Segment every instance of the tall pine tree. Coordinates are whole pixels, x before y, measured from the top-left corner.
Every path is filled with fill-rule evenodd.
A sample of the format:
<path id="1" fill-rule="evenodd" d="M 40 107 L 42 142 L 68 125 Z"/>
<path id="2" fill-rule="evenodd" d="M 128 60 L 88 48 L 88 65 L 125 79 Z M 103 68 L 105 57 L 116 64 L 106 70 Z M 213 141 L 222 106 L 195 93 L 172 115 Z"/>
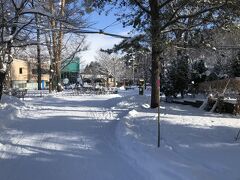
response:
<path id="1" fill-rule="evenodd" d="M 239 51 L 236 58 L 232 60 L 231 66 L 232 68 L 232 75 L 235 77 L 240 77 L 240 51 Z"/>

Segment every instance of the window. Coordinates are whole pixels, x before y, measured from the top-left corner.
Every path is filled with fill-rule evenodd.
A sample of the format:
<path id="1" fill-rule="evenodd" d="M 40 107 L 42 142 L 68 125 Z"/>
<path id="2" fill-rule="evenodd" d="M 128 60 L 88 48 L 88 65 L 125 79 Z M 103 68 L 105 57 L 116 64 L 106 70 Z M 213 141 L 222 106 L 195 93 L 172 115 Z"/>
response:
<path id="1" fill-rule="evenodd" d="M 22 74 L 22 68 L 19 68 L 19 74 Z"/>

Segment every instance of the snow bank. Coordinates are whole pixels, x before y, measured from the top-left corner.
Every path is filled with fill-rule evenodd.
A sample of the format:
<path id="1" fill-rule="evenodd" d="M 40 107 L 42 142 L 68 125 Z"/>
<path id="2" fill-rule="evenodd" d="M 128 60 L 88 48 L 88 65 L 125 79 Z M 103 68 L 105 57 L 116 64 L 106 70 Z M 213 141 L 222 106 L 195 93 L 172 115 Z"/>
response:
<path id="1" fill-rule="evenodd" d="M 129 113 L 130 117 L 134 117 L 139 113 L 135 110 L 133 110 L 129 111 Z"/>
<path id="2" fill-rule="evenodd" d="M 161 147 L 157 149 L 157 109 L 151 109 L 146 105 L 149 100 L 147 96 L 132 95 L 123 97 L 122 102 L 119 102 L 117 108 L 122 108 L 126 112 L 120 121 L 117 133 L 121 146 L 127 153 L 133 164 L 136 164 L 147 171 L 150 180 L 160 180 L 158 179 L 171 180 L 179 179 L 186 180 L 196 180 L 207 179 L 211 180 L 240 179 L 240 175 L 238 166 L 240 159 L 239 155 L 240 147 L 240 142 L 234 141 L 234 137 L 240 127 L 240 120 L 233 116 L 210 113 L 205 111 L 187 106 L 163 103 L 161 105 Z"/>
<path id="3" fill-rule="evenodd" d="M 21 115 L 21 110 L 25 105 L 26 104 L 19 99 L 15 97 L 11 96 L 3 95 L 2 98 L 0 105 L 0 127 L 6 127 L 6 125 L 11 123 L 14 120 L 20 115 Z"/>
<path id="4" fill-rule="evenodd" d="M 120 86 L 122 87 L 119 87 L 119 90 L 126 90 L 124 86 Z"/>

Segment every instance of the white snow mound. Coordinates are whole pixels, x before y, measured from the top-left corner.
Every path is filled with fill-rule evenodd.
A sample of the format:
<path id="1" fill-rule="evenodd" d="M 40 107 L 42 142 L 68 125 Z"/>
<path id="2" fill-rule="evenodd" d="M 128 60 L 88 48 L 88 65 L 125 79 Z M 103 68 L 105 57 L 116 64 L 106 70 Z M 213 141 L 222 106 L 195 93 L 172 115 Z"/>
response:
<path id="1" fill-rule="evenodd" d="M 139 113 L 135 110 L 131 110 L 130 112 L 129 110 L 129 115 L 132 117 L 134 117 Z"/>
<path id="2" fill-rule="evenodd" d="M 148 104 L 142 104 L 142 107 L 145 109 L 149 109 L 150 107 L 150 105 Z"/>

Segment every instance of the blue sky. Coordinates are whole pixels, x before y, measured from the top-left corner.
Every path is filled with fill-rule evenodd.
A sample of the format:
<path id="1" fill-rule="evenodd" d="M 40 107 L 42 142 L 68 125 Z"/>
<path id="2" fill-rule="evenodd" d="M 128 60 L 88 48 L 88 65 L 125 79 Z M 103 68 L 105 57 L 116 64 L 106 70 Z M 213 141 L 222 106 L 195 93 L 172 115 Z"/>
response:
<path id="1" fill-rule="evenodd" d="M 81 54 L 81 58 L 84 63 L 82 64 L 87 64 L 91 62 L 92 61 L 94 61 L 97 54 L 95 53 L 98 51 L 102 48 L 103 49 L 112 48 L 114 44 L 118 43 L 123 39 L 97 34 L 88 34 L 87 37 L 87 44 L 89 45 L 89 49 Z M 99 29 L 103 29 L 108 26 L 111 25 L 110 27 L 107 28 L 103 31 L 110 33 L 114 33 L 122 35 L 127 35 L 127 32 L 129 32 L 130 28 L 123 28 L 121 23 L 117 22 L 112 25 L 111 26 L 112 23 L 116 21 L 116 17 L 114 17 L 113 12 L 107 15 L 107 17 L 103 12 L 101 15 L 97 15 L 99 14 L 95 12 L 91 13 L 93 14 L 87 15 L 87 21 L 92 24 L 93 24 L 90 30 Z"/>
<path id="2" fill-rule="evenodd" d="M 88 15 L 87 14 L 87 19 L 90 24 L 95 24 L 91 27 L 99 29 L 103 29 L 108 26 L 110 25 L 112 26 L 108 27 L 106 30 L 114 32 L 119 32 L 119 30 L 123 29 L 122 24 L 119 22 L 116 22 L 116 17 L 114 16 L 113 12 L 107 15 L 106 16 L 103 12 L 100 16 L 97 12 L 94 12 L 92 13 Z M 114 23 L 115 24 L 111 25 L 112 23 Z M 115 22 L 117 23 L 115 23 L 113 22 Z"/>

